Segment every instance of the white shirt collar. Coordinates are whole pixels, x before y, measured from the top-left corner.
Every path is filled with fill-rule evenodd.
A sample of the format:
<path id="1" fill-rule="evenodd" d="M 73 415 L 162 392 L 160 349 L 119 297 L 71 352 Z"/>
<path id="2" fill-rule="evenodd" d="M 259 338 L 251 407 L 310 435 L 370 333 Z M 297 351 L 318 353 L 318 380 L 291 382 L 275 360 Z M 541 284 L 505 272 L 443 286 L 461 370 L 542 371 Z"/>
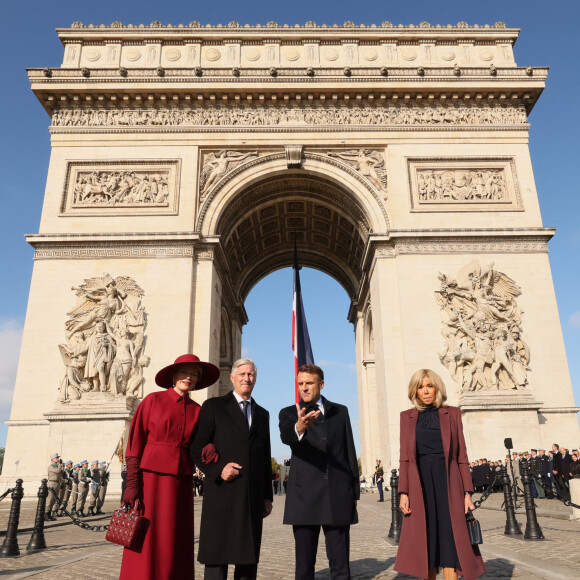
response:
<path id="1" fill-rule="evenodd" d="M 235 391 L 232 391 L 234 396 L 239 404 L 246 400 L 244 399 L 234 390 Z M 246 401 L 250 404 L 250 408 L 251 406 L 251 398 Z"/>

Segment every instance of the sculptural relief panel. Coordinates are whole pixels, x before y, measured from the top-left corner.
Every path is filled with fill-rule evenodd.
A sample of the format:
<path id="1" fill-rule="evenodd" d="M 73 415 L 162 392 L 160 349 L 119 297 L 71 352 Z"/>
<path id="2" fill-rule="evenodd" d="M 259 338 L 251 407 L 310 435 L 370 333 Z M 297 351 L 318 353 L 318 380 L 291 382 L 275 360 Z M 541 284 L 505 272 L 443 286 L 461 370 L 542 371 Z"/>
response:
<path id="1" fill-rule="evenodd" d="M 443 347 L 439 354 L 440 361 L 448 370 L 461 393 L 476 391 L 519 391 L 527 389 L 530 358 L 530 351 L 523 337 L 522 311 L 517 304 L 516 298 L 521 295 L 521 288 L 506 274 L 495 269 L 492 261 L 486 268 L 481 266 L 478 260 L 472 260 L 454 278 L 440 272 L 440 289 L 436 291 L 436 302 L 441 307 Z"/>
<path id="2" fill-rule="evenodd" d="M 58 346 L 65 368 L 59 387 L 57 402 L 63 404 L 81 405 L 88 399 L 113 400 L 117 398 L 142 398 L 143 368 L 149 364 L 149 357 L 144 354 L 146 338 L 147 313 L 142 303 L 143 291 L 132 278 L 124 276 L 113 277 L 105 272 L 102 277 L 87 278 L 77 287 L 72 288 L 77 297 L 77 304 L 67 313 L 68 319 L 65 324 L 65 341 Z"/>
<path id="3" fill-rule="evenodd" d="M 222 179 L 226 174 L 240 166 L 244 163 L 254 160 L 258 158 L 258 151 L 238 151 L 222 149 L 217 151 L 200 152 L 201 160 L 200 167 L 201 167 L 199 183 L 199 197 L 201 203 L 214 185 Z"/>
<path id="4" fill-rule="evenodd" d="M 412 211 L 481 211 L 522 210 L 522 202 L 513 158 L 440 158 L 434 159 L 408 158 L 407 162 L 411 196 Z"/>
<path id="5" fill-rule="evenodd" d="M 177 214 L 178 203 L 180 162 L 176 160 L 167 162 L 121 161 L 69 162 L 64 192 L 61 204 L 61 215 L 114 215 Z"/>
<path id="6" fill-rule="evenodd" d="M 107 109 L 85 108 L 57 108 L 52 115 L 52 127 L 172 127 L 241 126 L 248 127 L 271 126 L 303 126 L 338 125 L 361 126 L 419 126 L 442 127 L 460 125 L 468 126 L 479 125 L 520 125 L 528 122 L 524 106 L 475 106 L 449 104 L 432 106 L 398 104 L 385 106 L 363 103 L 348 106 L 327 104 L 323 106 L 309 105 L 238 105 L 234 107 L 223 105 L 204 106 L 194 105 L 172 108 L 159 108 L 153 109 L 139 108 Z"/>

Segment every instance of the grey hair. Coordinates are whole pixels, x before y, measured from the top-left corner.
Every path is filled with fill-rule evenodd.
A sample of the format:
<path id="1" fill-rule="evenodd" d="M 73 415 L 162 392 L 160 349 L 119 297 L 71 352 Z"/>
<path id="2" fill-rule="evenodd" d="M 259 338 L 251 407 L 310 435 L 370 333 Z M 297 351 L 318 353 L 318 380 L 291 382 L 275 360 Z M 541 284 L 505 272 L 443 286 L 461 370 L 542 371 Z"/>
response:
<path id="1" fill-rule="evenodd" d="M 249 364 L 253 366 L 256 377 L 257 379 L 257 367 L 252 359 L 248 358 L 240 358 L 233 363 L 231 370 L 231 375 L 234 375 L 237 368 L 241 366 Z"/>

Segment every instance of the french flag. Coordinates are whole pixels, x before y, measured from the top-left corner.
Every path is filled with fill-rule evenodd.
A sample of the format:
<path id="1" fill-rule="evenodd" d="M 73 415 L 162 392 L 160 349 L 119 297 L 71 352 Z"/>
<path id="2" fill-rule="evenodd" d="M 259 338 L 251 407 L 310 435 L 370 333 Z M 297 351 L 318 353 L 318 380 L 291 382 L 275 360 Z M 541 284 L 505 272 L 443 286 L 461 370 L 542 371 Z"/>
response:
<path id="1" fill-rule="evenodd" d="M 295 376 L 295 400 L 297 404 L 300 400 L 297 379 L 298 369 L 301 365 L 308 364 L 314 364 L 314 361 L 302 299 L 299 272 L 298 257 L 296 247 L 294 249 L 294 282 L 293 303 L 292 326 L 292 346 L 294 354 Z"/>

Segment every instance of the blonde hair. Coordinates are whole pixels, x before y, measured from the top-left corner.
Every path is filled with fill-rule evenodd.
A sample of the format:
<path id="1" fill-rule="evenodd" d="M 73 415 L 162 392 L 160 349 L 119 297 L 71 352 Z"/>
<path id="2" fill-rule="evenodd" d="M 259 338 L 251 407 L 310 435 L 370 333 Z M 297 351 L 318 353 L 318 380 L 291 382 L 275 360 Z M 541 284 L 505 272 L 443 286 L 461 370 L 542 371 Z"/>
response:
<path id="1" fill-rule="evenodd" d="M 413 374 L 409 382 L 408 389 L 408 397 L 417 410 L 422 411 L 426 408 L 419 400 L 417 396 L 417 391 L 422 382 L 425 377 L 428 377 L 436 391 L 433 406 L 437 408 L 442 407 L 447 399 L 445 386 L 440 376 L 430 369 L 420 369 Z"/>

